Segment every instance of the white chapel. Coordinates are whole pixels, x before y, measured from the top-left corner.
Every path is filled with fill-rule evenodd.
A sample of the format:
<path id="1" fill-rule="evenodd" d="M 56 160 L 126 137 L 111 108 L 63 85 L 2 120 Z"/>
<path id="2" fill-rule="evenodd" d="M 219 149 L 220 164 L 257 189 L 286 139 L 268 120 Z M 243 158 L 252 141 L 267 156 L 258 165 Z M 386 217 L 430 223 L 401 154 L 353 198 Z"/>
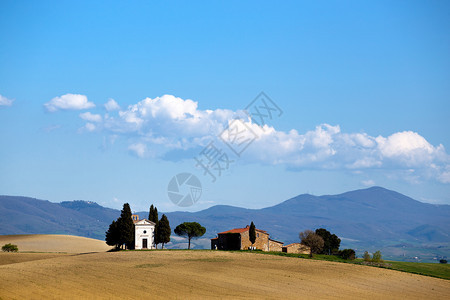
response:
<path id="1" fill-rule="evenodd" d="M 155 249 L 154 241 L 155 223 L 146 219 L 139 220 L 139 215 L 131 215 L 135 226 L 135 249 Z"/>

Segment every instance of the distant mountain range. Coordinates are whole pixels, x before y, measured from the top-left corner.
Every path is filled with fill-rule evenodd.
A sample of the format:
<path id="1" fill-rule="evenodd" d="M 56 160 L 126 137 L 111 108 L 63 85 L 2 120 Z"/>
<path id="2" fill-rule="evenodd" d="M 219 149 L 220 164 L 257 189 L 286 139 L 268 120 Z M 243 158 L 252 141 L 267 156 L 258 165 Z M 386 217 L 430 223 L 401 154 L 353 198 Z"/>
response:
<path id="1" fill-rule="evenodd" d="M 238 227 L 243 227 L 252 221 L 261 229 L 269 231 L 271 238 L 287 243 L 298 242 L 298 233 L 306 229 L 325 228 L 342 238 L 342 247 L 357 248 L 357 252 L 381 250 L 387 259 L 410 260 L 416 257 L 422 261 L 433 261 L 434 258 L 450 255 L 450 205 L 435 205 L 420 202 L 399 193 L 379 187 L 366 188 L 337 195 L 314 196 L 306 194 L 298 196 L 271 207 L 260 209 L 248 209 L 223 205 L 219 205 L 197 212 L 174 212 L 166 213 L 173 228 L 184 221 L 197 221 L 207 228 L 206 236 L 193 243 L 199 248 L 209 248 L 209 240 L 219 232 Z M 120 211 L 103 207 L 94 202 L 80 201 L 72 201 L 57 203 L 25 197 L 0 196 L 0 234 L 20 234 L 49 233 L 70 234 L 100 239 L 104 239 L 104 234 L 110 223 L 120 215 Z M 168 247 L 184 247 L 183 239 L 174 237 Z M 149 212 L 138 212 L 141 218 L 147 217 Z"/>

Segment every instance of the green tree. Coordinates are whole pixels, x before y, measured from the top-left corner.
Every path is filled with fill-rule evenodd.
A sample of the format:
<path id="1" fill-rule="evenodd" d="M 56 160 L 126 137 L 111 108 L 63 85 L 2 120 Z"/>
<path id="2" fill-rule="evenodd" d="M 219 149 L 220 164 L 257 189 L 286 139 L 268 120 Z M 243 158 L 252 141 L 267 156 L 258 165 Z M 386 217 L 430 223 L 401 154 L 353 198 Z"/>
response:
<path id="1" fill-rule="evenodd" d="M 132 215 L 130 207 L 128 203 L 125 203 L 123 206 L 120 217 L 115 221 L 112 222 L 106 234 L 105 240 L 106 240 L 108 245 L 114 245 L 118 248 L 122 247 L 124 244 L 126 249 L 134 249 L 135 243 L 135 227 L 132 219 Z"/>
<path id="2" fill-rule="evenodd" d="M 365 251 L 363 256 L 363 260 L 366 262 L 370 262 L 371 261 L 371 257 L 369 253 L 366 251 Z"/>
<path id="3" fill-rule="evenodd" d="M 162 243 L 162 249 L 164 249 L 164 244 L 165 244 L 171 241 L 170 240 L 171 230 L 169 221 L 165 214 L 163 214 L 160 221 L 158 223 L 156 232 L 157 236 L 157 240 L 161 243 Z"/>
<path id="4" fill-rule="evenodd" d="M 126 249 L 134 249 L 134 243 L 135 233 L 134 224 L 132 219 L 132 215 L 130 207 L 128 203 L 125 203 L 121 212 L 121 214 L 118 220 L 117 220 L 119 231 L 119 240 L 121 244 L 121 245 L 125 245 Z"/>
<path id="5" fill-rule="evenodd" d="M 252 221 L 249 228 L 249 239 L 252 245 L 252 249 L 253 247 L 254 242 L 255 244 L 256 238 L 256 228 L 253 222 L 254 221 Z"/>
<path id="6" fill-rule="evenodd" d="M 150 207 L 148 220 L 153 222 L 154 224 L 155 222 L 154 237 L 154 243 L 157 250 L 157 244 L 161 243 L 158 238 L 159 238 L 159 236 L 157 232 L 158 230 L 158 221 L 159 223 L 158 211 L 156 207 L 152 204 Z"/>
<path id="7" fill-rule="evenodd" d="M 376 262 L 379 263 L 383 262 L 381 253 L 380 251 L 376 251 L 373 255 L 372 258 L 372 262 Z"/>
<path id="8" fill-rule="evenodd" d="M 115 221 L 117 220 L 113 220 L 109 227 L 108 231 L 106 232 L 106 236 L 105 238 L 107 245 L 111 246 L 115 246 L 116 249 L 119 249 L 121 244 L 120 243 L 120 234 L 117 222 Z"/>
<path id="9" fill-rule="evenodd" d="M 7 252 L 18 252 L 18 248 L 17 245 L 16 245 L 9 243 L 2 246 L 2 251 Z"/>
<path id="10" fill-rule="evenodd" d="M 150 207 L 148 220 L 149 220 L 155 223 L 155 225 L 158 221 L 158 211 L 156 207 L 152 204 Z"/>
<path id="11" fill-rule="evenodd" d="M 315 233 L 322 237 L 324 241 L 324 246 L 322 252 L 324 254 L 330 255 L 334 253 L 338 253 L 341 241 L 336 234 L 332 234 L 327 230 L 323 228 L 318 228 L 320 229 L 316 229 Z"/>
<path id="12" fill-rule="evenodd" d="M 301 231 L 299 235 L 301 242 L 301 244 L 310 247 L 310 257 L 312 257 L 314 252 L 316 254 L 321 252 L 323 250 L 324 242 L 323 238 L 315 233 L 314 231 L 310 230 L 306 230 L 302 232 Z"/>
<path id="13" fill-rule="evenodd" d="M 206 229 L 198 223 L 196 222 L 184 222 L 176 227 L 174 231 L 178 236 L 187 237 L 188 239 L 188 249 L 190 249 L 191 239 L 194 238 L 200 237 L 204 235 L 206 231 Z"/>

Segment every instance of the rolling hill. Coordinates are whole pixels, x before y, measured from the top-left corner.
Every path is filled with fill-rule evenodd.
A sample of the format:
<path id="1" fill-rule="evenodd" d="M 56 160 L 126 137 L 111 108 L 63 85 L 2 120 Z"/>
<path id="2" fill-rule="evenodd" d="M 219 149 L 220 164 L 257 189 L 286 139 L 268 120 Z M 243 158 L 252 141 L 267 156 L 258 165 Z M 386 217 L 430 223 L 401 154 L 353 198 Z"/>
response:
<path id="1" fill-rule="evenodd" d="M 273 239 L 289 243 L 298 241 L 298 233 L 305 229 L 323 227 L 338 235 L 342 240 L 342 246 L 354 248 L 360 253 L 365 250 L 372 251 L 381 249 L 386 258 L 404 260 L 417 257 L 423 261 L 431 261 L 435 258 L 450 255 L 450 206 L 423 203 L 396 192 L 379 187 L 366 188 L 337 195 L 316 196 L 305 194 L 292 198 L 274 206 L 261 209 L 248 209 L 223 205 L 219 205 L 197 212 L 174 212 L 166 213 L 173 228 L 178 224 L 187 221 L 197 221 L 207 228 L 205 237 L 194 242 L 197 248 L 209 248 L 209 238 L 215 237 L 217 233 L 235 227 L 242 227 L 254 221 L 257 227 L 268 231 Z M 15 234 L 48 233 L 71 234 L 102 239 L 111 221 L 119 216 L 119 211 L 103 207 L 93 202 L 75 201 L 56 203 L 24 197 L 0 196 L 0 234 Z M 183 240 L 175 237 L 168 247 L 184 247 Z M 147 217 L 148 212 L 140 212 L 140 217 Z"/>
<path id="2" fill-rule="evenodd" d="M 57 203 L 27 197 L 5 196 L 0 196 L 0 234 L 4 235 L 9 234 L 64 234 L 75 235 L 99 239 L 104 239 L 104 234 L 112 220 L 118 217 L 120 213 L 118 210 L 103 207 L 93 202 L 81 201 L 76 201 Z"/>
<path id="3" fill-rule="evenodd" d="M 38 253 L 0 253 L 0 299 L 132 299 L 136 298 L 165 299 L 202 299 L 206 298 L 235 299 L 422 299 L 446 299 L 450 289 L 450 281 L 446 280 L 380 268 L 351 264 L 250 253 L 221 251 L 162 251 L 107 252 L 78 255 Z"/>

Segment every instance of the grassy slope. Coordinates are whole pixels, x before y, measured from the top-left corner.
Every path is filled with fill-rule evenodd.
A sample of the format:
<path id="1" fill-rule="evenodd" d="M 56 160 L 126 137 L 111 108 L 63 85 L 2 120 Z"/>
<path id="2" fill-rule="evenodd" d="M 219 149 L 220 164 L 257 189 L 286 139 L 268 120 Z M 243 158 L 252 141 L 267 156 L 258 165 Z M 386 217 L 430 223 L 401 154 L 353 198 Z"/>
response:
<path id="1" fill-rule="evenodd" d="M 416 274 L 435 277 L 450 280 L 450 264 L 424 263 L 409 262 L 389 261 L 384 261 L 386 265 L 384 266 L 371 266 L 374 267 L 378 267 Z M 339 257 L 331 255 L 315 255 L 312 259 L 338 262 L 347 263 L 358 264 L 362 264 L 362 259 L 357 259 L 353 261 L 343 259 Z M 297 257 L 307 259 L 311 259 L 311 258 L 307 255 L 301 254 L 291 254 L 279 252 L 270 252 L 254 251 L 254 253 L 266 254 L 273 255 L 293 257 Z"/>
<path id="2" fill-rule="evenodd" d="M 405 262 L 391 261 L 387 262 L 393 265 L 389 268 L 396 270 L 417 274 L 431 276 L 445 279 L 450 280 L 450 264 L 425 263 Z"/>

